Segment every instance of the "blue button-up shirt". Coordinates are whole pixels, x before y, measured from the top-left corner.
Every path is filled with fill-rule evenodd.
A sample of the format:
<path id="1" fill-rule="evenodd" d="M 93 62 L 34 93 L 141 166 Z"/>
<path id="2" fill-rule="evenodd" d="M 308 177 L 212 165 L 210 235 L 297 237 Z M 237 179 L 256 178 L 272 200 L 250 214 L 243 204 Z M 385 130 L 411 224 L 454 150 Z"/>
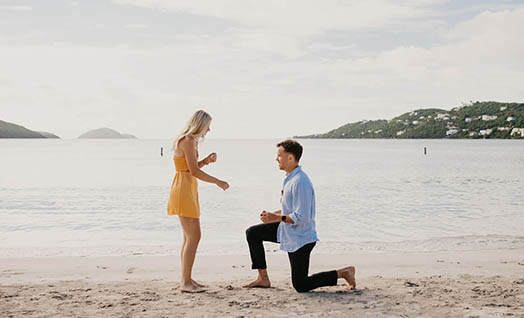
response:
<path id="1" fill-rule="evenodd" d="M 277 232 L 277 238 L 280 244 L 280 249 L 287 252 L 294 252 L 306 244 L 318 241 L 315 225 L 315 196 L 313 186 L 309 178 L 302 170 L 299 166 L 286 176 L 283 183 L 282 200 L 282 215 L 288 215 L 294 222 L 294 224 L 280 222 Z"/>

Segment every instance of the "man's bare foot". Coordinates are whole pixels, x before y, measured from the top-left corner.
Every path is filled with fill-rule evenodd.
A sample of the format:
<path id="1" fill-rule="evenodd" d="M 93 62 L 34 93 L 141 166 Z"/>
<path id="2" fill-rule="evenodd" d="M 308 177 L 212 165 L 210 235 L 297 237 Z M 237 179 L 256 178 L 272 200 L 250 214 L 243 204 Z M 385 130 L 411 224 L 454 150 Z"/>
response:
<path id="1" fill-rule="evenodd" d="M 191 283 L 181 286 L 180 291 L 183 293 L 197 293 L 204 292 L 205 290 L 204 288 L 197 286 L 192 283 Z"/>
<path id="2" fill-rule="evenodd" d="M 244 288 L 270 288 L 271 286 L 269 279 L 267 279 L 257 278 L 256 280 L 248 284 L 241 286 Z"/>
<path id="3" fill-rule="evenodd" d="M 201 288 L 207 287 L 206 285 L 199 283 L 196 281 L 192 279 L 192 284 L 198 287 L 203 287 Z"/>
<path id="4" fill-rule="evenodd" d="M 342 278 L 346 280 L 348 285 L 347 290 L 352 290 L 356 288 L 355 270 L 355 266 L 349 266 L 339 270 L 340 276 L 340 278 Z"/>

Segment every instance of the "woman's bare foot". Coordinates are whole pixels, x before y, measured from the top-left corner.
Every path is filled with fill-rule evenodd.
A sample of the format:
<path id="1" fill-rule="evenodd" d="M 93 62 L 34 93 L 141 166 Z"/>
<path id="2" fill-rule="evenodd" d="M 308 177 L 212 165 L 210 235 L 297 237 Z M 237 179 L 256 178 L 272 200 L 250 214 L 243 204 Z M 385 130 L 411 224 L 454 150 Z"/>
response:
<path id="1" fill-rule="evenodd" d="M 192 279 L 192 281 L 191 279 L 193 285 L 199 287 L 203 288 L 207 287 L 206 285 L 199 283 L 196 281 Z"/>
<path id="2" fill-rule="evenodd" d="M 355 270 L 355 266 L 351 266 L 343 268 L 337 271 L 339 275 L 339 278 L 341 278 L 345 279 L 348 285 L 347 290 L 352 290 L 356 288 Z"/>
<path id="3" fill-rule="evenodd" d="M 268 279 L 264 279 L 259 277 L 254 281 L 248 284 L 241 286 L 244 288 L 270 288 L 271 286 L 270 280 Z"/>
<path id="4" fill-rule="evenodd" d="M 181 286 L 180 291 L 183 293 L 197 293 L 204 292 L 205 290 L 204 288 L 197 286 L 192 283 L 191 283 Z"/>

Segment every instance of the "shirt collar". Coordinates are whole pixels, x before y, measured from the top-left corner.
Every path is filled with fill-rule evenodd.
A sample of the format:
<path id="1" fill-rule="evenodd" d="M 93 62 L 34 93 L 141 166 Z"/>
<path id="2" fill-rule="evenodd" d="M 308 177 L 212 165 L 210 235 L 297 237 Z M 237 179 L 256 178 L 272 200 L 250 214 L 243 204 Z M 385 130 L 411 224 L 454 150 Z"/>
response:
<path id="1" fill-rule="evenodd" d="M 286 180 L 287 180 L 295 175 L 299 172 L 302 171 L 302 170 L 300 165 L 296 167 L 293 171 L 286 175 L 285 181 Z"/>

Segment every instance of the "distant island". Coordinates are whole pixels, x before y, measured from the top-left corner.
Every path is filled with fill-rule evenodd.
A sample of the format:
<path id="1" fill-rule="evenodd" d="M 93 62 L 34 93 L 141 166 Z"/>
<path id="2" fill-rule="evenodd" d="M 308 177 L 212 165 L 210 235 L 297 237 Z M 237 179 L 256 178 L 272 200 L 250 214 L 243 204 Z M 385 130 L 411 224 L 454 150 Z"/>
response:
<path id="1" fill-rule="evenodd" d="M 45 132 L 40 132 L 31 130 L 19 125 L 12 123 L 0 120 L 0 138 L 61 138 L 51 133 Z"/>
<path id="2" fill-rule="evenodd" d="M 302 136 L 295 136 L 295 138 L 400 138 L 404 139 L 429 138 L 475 139 L 480 138 L 507 139 L 524 139 L 524 103 L 504 103 L 489 101 L 491 102 L 476 102 L 459 106 L 448 111 L 441 109 L 419 109 L 401 115 L 390 120 L 365 120 L 347 124 L 326 133 Z"/>
<path id="3" fill-rule="evenodd" d="M 137 137 L 133 135 L 129 134 L 122 134 L 112 129 L 108 128 L 101 128 L 97 129 L 91 130 L 83 134 L 78 137 L 80 139 L 137 139 Z"/>

